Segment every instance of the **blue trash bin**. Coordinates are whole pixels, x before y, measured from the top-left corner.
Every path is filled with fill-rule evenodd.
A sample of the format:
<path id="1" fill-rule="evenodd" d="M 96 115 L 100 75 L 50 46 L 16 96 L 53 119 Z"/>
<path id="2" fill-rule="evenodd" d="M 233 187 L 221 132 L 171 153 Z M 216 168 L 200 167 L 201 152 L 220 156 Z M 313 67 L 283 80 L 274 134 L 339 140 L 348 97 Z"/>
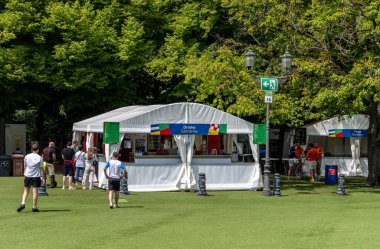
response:
<path id="1" fill-rule="evenodd" d="M 329 185 L 333 185 L 338 183 L 338 166 L 336 165 L 326 165 L 325 168 L 325 184 Z"/>

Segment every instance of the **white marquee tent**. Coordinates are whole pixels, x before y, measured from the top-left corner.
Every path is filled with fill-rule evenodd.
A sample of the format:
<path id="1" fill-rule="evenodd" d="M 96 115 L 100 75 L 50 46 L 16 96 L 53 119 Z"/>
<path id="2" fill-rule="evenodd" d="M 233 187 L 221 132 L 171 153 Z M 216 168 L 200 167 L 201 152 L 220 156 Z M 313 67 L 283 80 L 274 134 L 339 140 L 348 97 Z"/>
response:
<path id="1" fill-rule="evenodd" d="M 120 144 L 125 134 L 149 134 L 151 130 L 151 125 L 161 123 L 184 124 L 227 124 L 227 134 L 232 134 L 236 147 L 241 151 L 241 146 L 237 141 L 237 134 L 248 134 L 251 148 L 255 163 L 219 165 L 217 162 L 213 165 L 197 165 L 192 162 L 193 154 L 194 136 L 184 135 L 173 135 L 177 145 L 181 160 L 178 165 L 165 165 L 153 164 L 147 165 L 127 164 L 129 176 L 129 190 L 134 191 L 171 191 L 196 188 L 197 180 L 195 176 L 200 172 L 206 173 L 207 181 L 207 189 L 216 190 L 255 189 L 262 187 L 261 174 L 259 163 L 258 146 L 252 143 L 253 124 L 244 120 L 206 105 L 186 102 L 163 105 L 135 106 L 127 106 L 73 124 L 74 139 L 79 139 L 83 133 L 87 133 L 86 147 L 92 147 L 93 133 L 103 133 L 103 122 L 120 122 L 120 143 L 105 146 L 105 158 L 99 168 L 107 161 L 112 153 L 120 148 Z M 99 181 L 100 185 L 104 184 L 105 178 L 99 169 Z"/>
<path id="2" fill-rule="evenodd" d="M 334 129 L 356 129 L 367 130 L 369 126 L 369 116 L 359 114 L 351 116 L 345 115 L 341 117 L 336 117 L 313 124 L 306 127 L 307 140 L 312 142 L 313 136 L 320 136 L 329 137 L 329 130 Z M 351 152 L 352 158 L 332 158 L 326 157 L 323 159 L 322 166 L 327 165 L 338 165 L 339 174 L 352 175 L 361 175 L 368 176 L 368 162 L 367 158 L 360 158 L 360 138 L 350 138 Z M 334 141 L 337 138 L 329 138 L 328 142 L 334 145 Z"/>

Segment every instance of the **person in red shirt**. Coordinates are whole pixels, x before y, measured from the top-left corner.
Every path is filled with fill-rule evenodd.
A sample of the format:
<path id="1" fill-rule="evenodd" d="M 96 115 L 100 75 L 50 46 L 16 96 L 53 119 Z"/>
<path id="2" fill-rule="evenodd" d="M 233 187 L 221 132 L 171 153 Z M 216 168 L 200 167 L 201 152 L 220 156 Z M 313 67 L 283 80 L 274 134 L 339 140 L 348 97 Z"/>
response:
<path id="1" fill-rule="evenodd" d="M 321 173 L 321 167 L 324 151 L 322 146 L 321 146 L 317 143 L 315 143 L 314 146 L 316 149 L 318 154 L 317 159 L 316 174 L 317 175 L 316 178 L 319 182 L 319 180 Z"/>
<path id="2" fill-rule="evenodd" d="M 308 162 L 310 173 L 310 177 L 311 177 L 310 181 L 313 182 L 315 181 L 315 173 L 317 164 L 318 154 L 317 150 L 311 142 L 309 145 L 309 148 L 306 157 L 307 158 L 309 162 Z"/>

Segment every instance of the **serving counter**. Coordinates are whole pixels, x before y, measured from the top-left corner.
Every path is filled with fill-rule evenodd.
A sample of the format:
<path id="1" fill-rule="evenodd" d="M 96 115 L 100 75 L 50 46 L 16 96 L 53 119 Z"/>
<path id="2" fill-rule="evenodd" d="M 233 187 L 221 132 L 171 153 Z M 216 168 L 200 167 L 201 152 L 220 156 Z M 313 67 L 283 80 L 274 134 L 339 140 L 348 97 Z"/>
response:
<path id="1" fill-rule="evenodd" d="M 208 190 L 241 190 L 256 189 L 261 186 L 261 171 L 258 163 L 253 163 L 231 162 L 231 155 L 194 155 L 192 159 L 191 165 L 183 164 L 179 155 L 145 155 L 141 156 L 135 156 L 135 163 L 125 163 L 128 173 L 128 187 L 130 191 L 142 192 L 163 191 L 196 190 L 199 187 L 197 182 L 199 173 L 206 173 L 206 185 Z M 105 160 L 103 156 L 100 161 L 99 166 L 99 188 L 106 188 L 107 184 L 104 173 Z M 185 183 L 187 178 L 190 187 Z"/>

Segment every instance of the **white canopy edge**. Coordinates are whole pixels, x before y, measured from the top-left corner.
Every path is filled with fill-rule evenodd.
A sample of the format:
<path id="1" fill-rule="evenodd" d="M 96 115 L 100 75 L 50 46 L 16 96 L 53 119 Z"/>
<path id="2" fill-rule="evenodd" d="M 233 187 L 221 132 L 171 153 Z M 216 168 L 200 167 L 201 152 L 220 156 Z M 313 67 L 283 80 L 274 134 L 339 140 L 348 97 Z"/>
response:
<path id="1" fill-rule="evenodd" d="M 103 122 L 120 122 L 120 133 L 150 133 L 152 124 L 162 123 L 207 124 L 215 123 L 216 124 L 227 124 L 227 134 L 252 134 L 253 130 L 253 124 L 240 118 L 203 104 L 186 102 L 163 105 L 133 106 L 129 106 L 116 109 L 79 122 L 74 123 L 73 127 L 73 131 L 103 133 Z"/>
<path id="2" fill-rule="evenodd" d="M 326 120 L 307 126 L 306 127 L 306 132 L 307 136 L 328 136 L 329 134 L 329 130 L 332 129 L 368 129 L 369 125 L 369 117 L 366 115 L 358 114 L 351 116 L 345 115 L 341 117 L 336 117 Z"/>

